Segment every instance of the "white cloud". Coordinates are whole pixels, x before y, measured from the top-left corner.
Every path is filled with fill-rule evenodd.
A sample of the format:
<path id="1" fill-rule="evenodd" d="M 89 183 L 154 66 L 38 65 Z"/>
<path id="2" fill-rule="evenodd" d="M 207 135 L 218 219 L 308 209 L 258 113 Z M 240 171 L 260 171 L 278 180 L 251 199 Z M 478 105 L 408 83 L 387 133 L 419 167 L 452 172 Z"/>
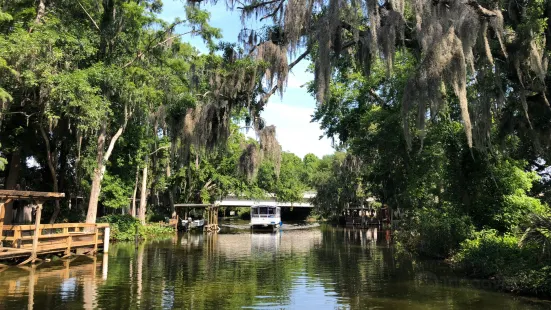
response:
<path id="1" fill-rule="evenodd" d="M 282 146 L 283 151 L 291 152 L 302 158 L 308 153 L 312 153 L 321 158 L 322 156 L 334 153 L 330 140 L 324 137 L 320 141 L 319 137 L 323 135 L 318 123 L 310 123 L 311 116 L 314 112 L 314 107 L 297 106 L 283 103 L 273 102 L 269 102 L 261 116 L 265 119 L 266 125 L 275 125 L 278 140 Z M 249 135 L 254 137 L 254 133 L 250 132 Z"/>
<path id="2" fill-rule="evenodd" d="M 300 79 L 296 76 L 291 73 L 290 73 L 288 77 L 287 84 L 287 88 L 301 88 L 304 84 L 308 82 L 310 80 L 306 80 L 306 81 Z"/>

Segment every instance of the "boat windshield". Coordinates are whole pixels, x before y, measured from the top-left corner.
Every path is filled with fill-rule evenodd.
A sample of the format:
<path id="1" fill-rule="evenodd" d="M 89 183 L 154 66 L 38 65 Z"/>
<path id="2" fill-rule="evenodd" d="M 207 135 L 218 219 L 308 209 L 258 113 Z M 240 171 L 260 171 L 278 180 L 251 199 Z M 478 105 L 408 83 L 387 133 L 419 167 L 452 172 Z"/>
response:
<path id="1" fill-rule="evenodd" d="M 265 206 L 256 206 L 251 208 L 251 216 L 254 217 L 274 217 L 279 214 L 277 207 Z"/>

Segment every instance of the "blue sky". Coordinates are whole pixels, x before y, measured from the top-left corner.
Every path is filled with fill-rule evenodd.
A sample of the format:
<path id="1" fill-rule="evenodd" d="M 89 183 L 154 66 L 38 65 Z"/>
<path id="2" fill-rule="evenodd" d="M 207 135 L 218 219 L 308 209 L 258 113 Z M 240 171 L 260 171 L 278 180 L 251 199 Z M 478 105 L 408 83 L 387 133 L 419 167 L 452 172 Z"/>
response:
<path id="1" fill-rule="evenodd" d="M 265 120 L 267 125 L 275 125 L 277 129 L 277 137 L 284 151 L 293 152 L 301 158 L 308 153 L 313 153 L 319 157 L 334 153 L 330 140 L 324 137 L 319 139 L 323 134 L 318 123 L 311 123 L 311 116 L 314 112 L 316 104 L 314 98 L 309 95 L 305 89 L 300 86 L 313 79 L 313 75 L 306 70 L 309 64 L 305 59 L 293 68 L 289 75 L 288 86 L 282 99 L 279 95 L 272 96 L 261 115 Z M 215 6 L 204 6 L 211 14 L 210 25 L 222 29 L 223 41 L 236 42 L 241 25 L 240 15 L 238 11 L 233 12 L 226 10 L 225 1 L 220 1 Z M 179 0 L 163 0 L 164 6 L 161 17 L 167 21 L 172 22 L 176 18 L 185 18 L 184 2 Z M 207 52 L 208 50 L 200 38 L 188 36 L 181 39 L 192 44 L 201 52 Z M 252 130 L 249 135 L 254 138 Z"/>

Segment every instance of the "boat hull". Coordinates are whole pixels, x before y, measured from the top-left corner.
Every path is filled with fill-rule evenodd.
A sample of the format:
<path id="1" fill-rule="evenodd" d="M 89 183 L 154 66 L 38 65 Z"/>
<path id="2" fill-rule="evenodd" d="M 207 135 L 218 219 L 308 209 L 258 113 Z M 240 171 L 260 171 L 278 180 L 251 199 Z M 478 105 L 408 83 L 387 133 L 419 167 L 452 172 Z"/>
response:
<path id="1" fill-rule="evenodd" d="M 252 218 L 250 224 L 252 228 L 277 228 L 281 226 L 282 225 L 281 218 Z"/>

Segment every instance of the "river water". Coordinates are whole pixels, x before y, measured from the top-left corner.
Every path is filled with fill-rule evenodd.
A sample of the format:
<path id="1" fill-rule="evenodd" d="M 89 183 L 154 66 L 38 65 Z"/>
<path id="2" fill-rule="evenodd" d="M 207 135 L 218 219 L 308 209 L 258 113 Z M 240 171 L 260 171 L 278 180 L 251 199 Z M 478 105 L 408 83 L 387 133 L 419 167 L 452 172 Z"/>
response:
<path id="1" fill-rule="evenodd" d="M 12 267 L 0 271 L 0 309 L 260 309 L 550 309 L 550 302 L 495 292 L 491 288 L 497 284 L 487 281 L 471 281 L 455 277 L 445 264 L 396 259 L 389 232 L 374 229 L 368 230 L 337 228 L 323 226 L 314 229 L 281 231 L 274 233 L 251 233 L 247 231 L 235 231 L 211 235 L 186 233 L 169 239 L 138 244 L 132 243 L 111 244 L 110 253 L 96 257 L 79 257 L 73 261 L 56 261 L 26 268 Z"/>

